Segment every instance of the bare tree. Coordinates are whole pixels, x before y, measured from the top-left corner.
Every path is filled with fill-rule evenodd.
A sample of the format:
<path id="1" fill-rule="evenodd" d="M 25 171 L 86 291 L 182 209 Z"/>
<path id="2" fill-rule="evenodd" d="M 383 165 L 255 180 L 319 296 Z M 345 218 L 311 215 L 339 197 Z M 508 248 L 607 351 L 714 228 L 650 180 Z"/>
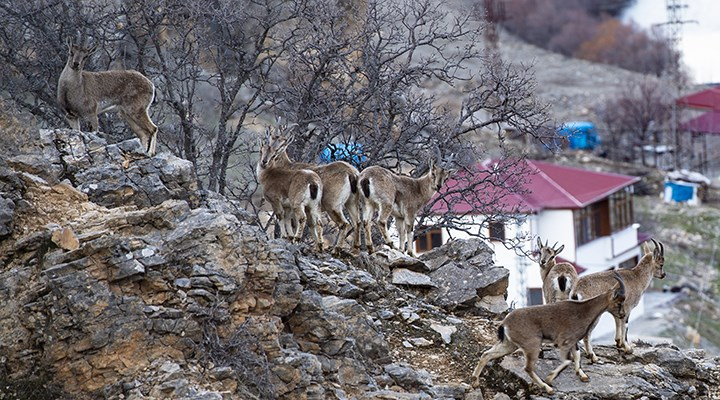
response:
<path id="1" fill-rule="evenodd" d="M 555 136 L 544 105 L 534 95 L 535 82 L 531 67 L 510 65 L 482 46 L 483 23 L 466 15 L 459 18 L 448 15 L 443 2 L 399 0 L 385 2 L 304 0 L 262 0 L 258 1 L 202 0 L 191 2 L 176 0 L 79 0 L 70 3 L 34 0 L 21 3 L 0 0 L 0 67 L 9 79 L 2 82 L 2 91 L 20 107 L 38 117 L 44 126 L 60 126 L 61 114 L 53 98 L 66 53 L 64 42 L 67 36 L 88 38 L 101 47 L 89 62 L 88 70 L 132 67 L 150 78 L 157 88 L 156 101 L 150 111 L 159 128 L 158 142 L 175 154 L 191 161 L 203 187 L 241 200 L 249 207 L 259 207 L 253 201 L 258 184 L 253 169 L 257 152 L 257 134 L 279 117 L 285 122 L 296 124 L 294 148 L 288 149 L 293 160 L 316 162 L 321 151 L 331 148 L 357 153 L 348 160 L 359 166 L 382 165 L 400 173 L 421 174 L 432 158 L 441 162 L 454 154 L 452 167 L 488 178 L 471 179 L 461 195 L 432 202 L 473 200 L 473 206 L 495 220 L 501 216 L 501 191 L 489 187 L 521 188 L 521 179 L 508 179 L 503 173 L 524 156 L 505 144 L 505 128 L 542 142 Z M 101 120 L 101 129 L 131 135 L 114 117 Z M 460 216 L 447 214 L 436 223 L 445 226 L 460 225 Z M 489 169 L 478 161 L 490 156 L 504 161 Z M 495 197 L 471 198 L 472 191 L 496 193 Z M 463 228 L 480 234 L 480 226 Z M 427 207 L 421 218 L 430 216 Z"/>
<path id="2" fill-rule="evenodd" d="M 649 79 L 643 80 L 631 83 L 617 97 L 610 100 L 597 111 L 604 124 L 610 138 L 609 145 L 611 159 L 636 161 L 636 149 L 640 150 L 640 159 L 643 165 L 649 165 L 643 147 L 651 144 L 654 150 L 660 144 L 670 143 L 662 137 L 662 132 L 666 129 L 671 117 L 672 98 L 668 88 L 657 82 Z M 653 164 L 657 167 L 657 160 L 656 155 L 653 160 Z"/>

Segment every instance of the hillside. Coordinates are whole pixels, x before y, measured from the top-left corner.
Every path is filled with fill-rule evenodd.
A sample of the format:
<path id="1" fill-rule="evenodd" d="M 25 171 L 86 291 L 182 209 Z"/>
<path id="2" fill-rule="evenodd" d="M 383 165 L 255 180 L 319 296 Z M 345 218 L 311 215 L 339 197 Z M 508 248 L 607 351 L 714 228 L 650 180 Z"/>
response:
<path id="1" fill-rule="evenodd" d="M 0 385 L 4 399 L 202 399 L 483 399 L 501 393 L 520 399 L 540 394 L 522 370 L 522 358 L 514 355 L 487 369 L 479 389 L 469 387 L 470 374 L 481 352 L 495 342 L 495 327 L 506 308 L 507 269 L 492 265 L 492 250 L 481 241 L 455 241 L 415 260 L 390 252 L 334 256 L 266 237 L 252 217 L 221 196 L 198 190 L 188 162 L 164 153 L 152 158 L 144 157 L 138 139 L 110 145 L 94 134 L 67 130 L 41 131 L 37 146 L 0 164 L 1 267 L 0 288 L 4 302 L 0 314 Z M 554 385 L 564 399 L 715 398 L 720 383 L 718 359 L 710 360 L 701 350 L 684 351 L 672 346 L 639 344 L 632 356 L 621 356 L 611 347 L 597 346 L 603 364 L 585 366 L 592 383 L 579 382 L 571 372 L 562 373 Z M 558 362 L 556 353 L 548 350 L 538 369 L 543 373 Z"/>

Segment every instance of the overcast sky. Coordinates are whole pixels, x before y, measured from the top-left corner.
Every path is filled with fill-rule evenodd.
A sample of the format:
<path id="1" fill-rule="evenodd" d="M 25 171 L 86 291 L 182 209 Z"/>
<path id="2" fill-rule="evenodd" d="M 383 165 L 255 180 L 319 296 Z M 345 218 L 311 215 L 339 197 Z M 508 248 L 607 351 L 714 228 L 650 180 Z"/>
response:
<path id="1" fill-rule="evenodd" d="M 707 83 L 711 82 L 720 83 L 720 0 L 679 0 L 678 3 L 688 5 L 681 12 L 682 20 L 692 20 L 697 22 L 682 24 L 680 45 L 684 63 L 689 69 L 695 83 Z M 654 24 L 666 22 L 668 18 L 666 6 L 666 0 L 637 0 L 636 4 L 625 16 L 634 20 L 643 27 L 649 27 Z"/>

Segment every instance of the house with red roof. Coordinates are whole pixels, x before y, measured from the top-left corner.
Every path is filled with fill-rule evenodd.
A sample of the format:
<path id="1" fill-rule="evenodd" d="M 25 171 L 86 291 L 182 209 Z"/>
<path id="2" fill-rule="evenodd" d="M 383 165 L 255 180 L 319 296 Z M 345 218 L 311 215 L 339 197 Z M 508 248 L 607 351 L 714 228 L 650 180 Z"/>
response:
<path id="1" fill-rule="evenodd" d="M 460 172 L 448 181 L 443 189 L 447 201 L 435 201 L 430 213 L 439 216 L 449 212 L 460 216 L 468 225 L 480 227 L 494 249 L 496 265 L 502 265 L 510 270 L 507 302 L 520 306 L 542 303 L 539 267 L 534 257 L 537 236 L 551 244 L 556 243 L 566 246 L 560 255 L 564 261 L 572 263 L 580 273 L 591 273 L 618 267 L 634 267 L 641 256 L 638 228 L 633 215 L 633 186 L 641 178 L 612 173 L 593 171 L 533 160 L 521 160 L 504 166 L 502 161 L 491 160 L 480 164 L 474 173 Z M 468 229 L 446 229 L 431 231 L 416 240 L 416 251 L 421 252 L 440 245 L 451 238 L 468 238 Z M 462 191 L 463 187 L 480 180 L 488 183 L 482 190 Z M 497 218 L 500 222 L 493 222 L 489 214 L 513 216 L 512 223 L 507 223 L 505 218 Z M 506 248 L 505 244 L 511 240 L 520 245 L 522 252 Z"/>

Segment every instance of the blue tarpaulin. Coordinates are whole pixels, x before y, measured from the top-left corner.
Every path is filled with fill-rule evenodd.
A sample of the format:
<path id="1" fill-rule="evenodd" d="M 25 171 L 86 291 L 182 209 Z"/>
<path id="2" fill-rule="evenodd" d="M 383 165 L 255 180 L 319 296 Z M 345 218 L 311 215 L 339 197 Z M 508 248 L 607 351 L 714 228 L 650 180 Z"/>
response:
<path id="1" fill-rule="evenodd" d="M 362 144 L 356 143 L 337 143 L 335 144 L 330 144 L 320 153 L 320 161 L 324 163 L 329 163 L 335 161 L 345 161 L 359 168 L 362 163 L 366 161 L 366 157 L 362 153 Z"/>
<path id="2" fill-rule="evenodd" d="M 667 181 L 669 182 L 665 182 L 665 189 L 666 191 L 670 190 L 670 199 L 675 202 L 685 202 L 693 199 L 694 195 L 694 186 L 682 184 L 677 182 Z"/>
<path id="3" fill-rule="evenodd" d="M 567 137 L 569 142 L 569 147 L 572 149 L 576 149 L 593 150 L 599 143 L 599 139 L 597 131 L 593 123 L 591 122 L 566 122 L 558 131 L 559 135 Z"/>

